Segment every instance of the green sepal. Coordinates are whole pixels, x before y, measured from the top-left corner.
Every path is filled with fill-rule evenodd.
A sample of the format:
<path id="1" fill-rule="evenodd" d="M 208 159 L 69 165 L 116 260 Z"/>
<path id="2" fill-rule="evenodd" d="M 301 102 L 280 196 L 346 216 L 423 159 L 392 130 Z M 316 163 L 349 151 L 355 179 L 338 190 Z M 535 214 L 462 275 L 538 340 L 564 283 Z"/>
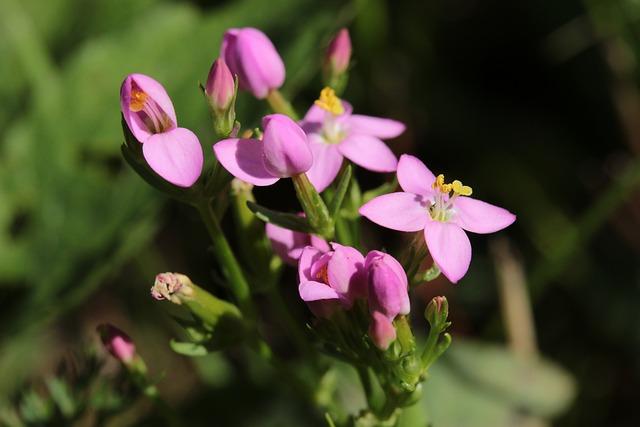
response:
<path id="1" fill-rule="evenodd" d="M 198 343 L 188 342 L 182 342 L 171 339 L 170 346 L 172 350 L 179 354 L 186 356 L 193 357 L 199 357 L 207 355 L 209 351 L 207 349 L 204 345 Z"/>
<path id="2" fill-rule="evenodd" d="M 314 232 L 306 218 L 297 215 L 275 211 L 264 207 L 250 201 L 247 201 L 247 207 L 260 219 L 265 222 L 273 224 L 291 230 L 306 233 L 312 233 Z"/>

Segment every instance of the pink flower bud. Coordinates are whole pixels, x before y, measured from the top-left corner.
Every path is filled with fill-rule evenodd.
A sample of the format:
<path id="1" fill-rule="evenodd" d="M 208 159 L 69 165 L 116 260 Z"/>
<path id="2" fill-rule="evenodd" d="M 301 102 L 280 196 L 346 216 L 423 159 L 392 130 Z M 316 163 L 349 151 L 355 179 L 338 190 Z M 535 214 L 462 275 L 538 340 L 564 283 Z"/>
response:
<path id="1" fill-rule="evenodd" d="M 341 74 L 347 71 L 349 64 L 352 51 L 352 46 L 348 30 L 346 28 L 342 28 L 331 41 L 326 53 L 326 64 L 330 66 L 334 74 Z"/>
<path id="2" fill-rule="evenodd" d="M 396 331 L 391 320 L 382 313 L 375 311 L 372 315 L 368 333 L 371 339 L 378 348 L 382 350 L 387 350 L 390 345 L 396 338 Z"/>
<path id="3" fill-rule="evenodd" d="M 281 87 L 285 78 L 285 69 L 284 64 L 273 44 L 264 33 L 254 28 L 234 28 L 228 30 L 224 35 L 220 55 L 225 61 L 233 74 L 238 76 L 240 88 L 251 92 L 256 98 L 261 99 L 265 98 L 271 90 Z"/>
<path id="4" fill-rule="evenodd" d="M 273 176 L 282 178 L 289 177 L 303 173 L 311 168 L 313 161 L 313 156 L 306 135 L 297 123 L 287 116 L 280 114 L 272 114 L 264 117 L 262 121 L 262 125 L 264 132 L 263 137 L 264 167 Z"/>
<path id="5" fill-rule="evenodd" d="M 100 335 L 101 340 L 106 350 L 114 357 L 123 363 L 127 364 L 131 362 L 135 356 L 136 352 L 134 344 L 128 335 L 111 324 L 102 324 L 97 327 L 97 330 Z"/>
<path id="6" fill-rule="evenodd" d="M 371 251 L 367 256 L 365 262 L 365 268 L 368 274 L 369 307 L 371 313 L 380 312 L 392 320 L 399 314 L 405 315 L 409 313 L 410 309 L 410 303 L 408 293 L 408 282 L 406 274 L 403 268 L 397 260 L 390 255 L 379 251 Z"/>
<path id="7" fill-rule="evenodd" d="M 214 111 L 224 111 L 228 109 L 234 97 L 235 86 L 234 79 L 228 67 L 222 58 L 218 58 L 212 65 L 207 80 L 205 90 L 207 97 L 211 106 Z"/>

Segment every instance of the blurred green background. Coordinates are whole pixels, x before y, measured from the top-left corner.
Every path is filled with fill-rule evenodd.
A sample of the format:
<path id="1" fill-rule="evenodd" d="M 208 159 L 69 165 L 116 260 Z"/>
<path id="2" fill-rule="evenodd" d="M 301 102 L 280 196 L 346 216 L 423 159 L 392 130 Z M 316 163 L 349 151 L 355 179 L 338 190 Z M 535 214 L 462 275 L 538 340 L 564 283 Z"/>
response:
<path id="1" fill-rule="evenodd" d="M 120 156 L 119 84 L 128 72 L 149 73 L 164 84 L 173 99 L 181 125 L 195 130 L 208 148 L 213 142 L 207 108 L 198 89 L 218 51 L 223 31 L 232 26 L 256 26 L 268 33 L 284 57 L 288 74 L 284 91 L 303 112 L 321 89 L 319 70 L 323 51 L 334 31 L 348 25 L 354 44 L 353 69 L 345 96 L 359 113 L 393 117 L 408 124 L 408 131 L 391 145 L 396 152 L 416 152 L 432 169 L 469 183 L 478 197 L 510 209 L 519 220 L 499 237 L 471 237 L 475 256 L 468 276 L 457 286 L 438 281 L 422 287 L 423 298 L 442 292 L 451 299 L 454 342 L 449 356 L 436 366 L 417 411 L 427 410 L 435 427 L 566 426 L 640 426 L 637 408 L 640 366 L 640 4 L 637 0 L 541 1 L 514 0 L 340 1 L 287 0 L 191 1 L 131 0 L 0 0 L 0 400 L 19 400 L 24 389 L 53 374 L 59 361 L 95 342 L 94 326 L 107 320 L 130 332 L 153 371 L 160 373 L 162 394 L 190 420 L 189 426 L 208 425 L 213 412 L 224 426 L 322 425 L 257 363 L 217 354 L 196 362 L 175 356 L 166 344 L 177 328 L 147 294 L 156 272 L 184 271 L 198 283 L 212 285 L 213 259 L 207 251 L 207 237 L 194 212 L 159 195 L 127 168 Z M 256 192 L 261 204 L 296 208 L 289 182 Z M 243 124 L 257 123 L 266 106 L 244 95 L 238 99 Z M 162 425 L 144 407 L 116 425 Z M 398 236 L 367 224 L 368 232 L 382 233 L 378 243 L 389 248 L 403 243 Z M 370 188 L 389 178 L 357 171 L 363 187 Z M 536 331 L 528 323 L 526 299 L 517 292 L 528 289 Z M 354 388 L 346 375 L 343 399 L 353 401 Z M 290 288 L 290 304 L 296 304 L 293 275 L 282 285 Z M 403 425 L 423 425 L 419 415 L 409 415 Z M 539 351 L 546 357 L 544 364 L 526 362 Z M 414 303 L 417 326 L 423 305 Z M 286 356 L 287 342 L 276 343 Z"/>

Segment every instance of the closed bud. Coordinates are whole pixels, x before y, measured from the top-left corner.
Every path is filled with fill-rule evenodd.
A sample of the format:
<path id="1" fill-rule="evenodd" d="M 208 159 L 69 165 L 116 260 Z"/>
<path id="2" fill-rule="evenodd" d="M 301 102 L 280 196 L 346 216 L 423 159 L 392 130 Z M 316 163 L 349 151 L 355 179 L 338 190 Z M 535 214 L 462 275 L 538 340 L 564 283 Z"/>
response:
<path id="1" fill-rule="evenodd" d="M 376 311 L 372 313 L 371 321 L 368 332 L 369 336 L 373 342 L 379 349 L 384 351 L 388 349 L 391 344 L 396 338 L 396 331 L 392 322 L 389 318 L 382 313 Z"/>
<path id="2" fill-rule="evenodd" d="M 222 43 L 220 55 L 225 61 L 232 73 L 238 76 L 240 88 L 250 92 L 258 99 L 265 99 L 270 91 L 281 87 L 285 78 L 285 68 L 282 60 L 273 44 L 264 33 L 254 28 L 234 28 L 225 32 Z"/>
<path id="3" fill-rule="evenodd" d="M 336 74 L 341 74 L 348 70 L 352 49 L 351 41 L 349 33 L 346 28 L 342 28 L 331 41 L 326 53 L 325 62 L 326 66 L 331 67 L 332 72 Z"/>
<path id="4" fill-rule="evenodd" d="M 263 137 L 264 167 L 271 175 L 281 178 L 290 177 L 301 174 L 307 171 L 311 168 L 313 161 L 313 156 L 306 135 L 297 123 L 287 116 L 280 114 L 272 114 L 263 117 L 262 124 L 264 132 Z"/>
<path id="5" fill-rule="evenodd" d="M 333 88 L 338 93 L 342 93 L 347 83 L 348 70 L 352 51 L 352 47 L 348 29 L 342 28 L 331 41 L 326 53 L 323 65 L 324 84 Z"/>
<path id="6" fill-rule="evenodd" d="M 127 334 L 110 324 L 102 324 L 97 327 L 102 343 L 107 351 L 114 357 L 124 364 L 129 365 L 134 360 L 136 353 L 135 345 Z"/>
<path id="7" fill-rule="evenodd" d="M 379 251 L 370 251 L 366 258 L 365 269 L 368 274 L 369 307 L 371 312 L 379 311 L 392 320 L 399 314 L 405 315 L 409 313 L 410 309 L 410 303 L 408 293 L 408 282 L 406 274 L 403 268 L 397 260 L 390 255 Z"/>
<path id="8" fill-rule="evenodd" d="M 209 73 L 205 88 L 205 92 L 211 107 L 215 111 L 224 111 L 228 109 L 235 95 L 235 84 L 234 79 L 228 67 L 222 58 L 219 58 L 214 61 Z"/>
<path id="9" fill-rule="evenodd" d="M 449 309 L 448 308 L 448 302 L 445 296 L 437 296 L 432 299 L 428 305 L 425 311 L 425 318 L 429 323 L 432 328 L 442 330 L 446 329 L 449 325 L 447 321 Z"/>
<path id="10" fill-rule="evenodd" d="M 228 302 L 218 298 L 196 285 L 185 275 L 177 273 L 161 273 L 156 276 L 154 285 L 151 289 L 151 296 L 157 300 L 167 300 L 175 304 L 183 305 L 196 317 L 209 327 L 214 328 L 223 318 L 227 319 L 241 320 L 242 316 L 238 308 L 234 305 Z"/>

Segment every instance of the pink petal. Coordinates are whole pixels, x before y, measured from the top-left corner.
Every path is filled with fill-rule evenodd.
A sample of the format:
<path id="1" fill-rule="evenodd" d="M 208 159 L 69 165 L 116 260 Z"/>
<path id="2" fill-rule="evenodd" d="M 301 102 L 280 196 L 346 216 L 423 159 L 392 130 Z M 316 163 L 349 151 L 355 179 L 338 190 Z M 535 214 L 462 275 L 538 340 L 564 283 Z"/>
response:
<path id="1" fill-rule="evenodd" d="M 318 192 L 324 191 L 334 180 L 338 174 L 342 165 L 343 157 L 335 145 L 333 145 L 318 141 L 319 137 L 313 137 L 313 133 L 309 138 L 311 151 L 313 155 L 313 163 L 311 168 L 305 173 Z"/>
<path id="2" fill-rule="evenodd" d="M 328 252 L 330 249 L 329 245 L 326 240 L 325 240 L 321 237 L 315 235 L 311 235 L 310 238 L 311 246 L 312 246 L 318 249 L 322 252 Z"/>
<path id="3" fill-rule="evenodd" d="M 425 227 L 425 239 L 429 250 L 435 262 L 443 273 L 451 282 L 456 283 L 466 274 L 470 264 L 472 251 L 468 237 L 462 228 L 456 224 L 436 221 L 429 221 Z"/>
<path id="4" fill-rule="evenodd" d="M 182 187 L 191 187 L 200 176 L 203 165 L 203 151 L 197 136 L 189 130 L 184 128 L 176 128 L 166 132 L 152 135 L 143 145 L 143 156 L 151 168 L 164 179 L 173 184 Z"/>
<path id="5" fill-rule="evenodd" d="M 302 282 L 314 280 L 311 271 L 312 266 L 323 256 L 323 252 L 316 248 L 311 246 L 306 246 L 303 250 L 299 260 L 298 267 L 298 271 L 299 281 Z"/>
<path id="6" fill-rule="evenodd" d="M 340 294 L 347 296 L 347 299 L 351 301 L 350 297 L 353 292 L 352 287 L 362 286 L 362 272 L 364 265 L 364 257 L 358 251 L 353 248 L 334 244 L 334 252 L 328 262 L 327 269 L 327 274 L 329 285 L 333 288 Z"/>
<path id="7" fill-rule="evenodd" d="M 516 216 L 505 209 L 473 198 L 461 196 L 454 200 L 454 208 L 456 213 L 452 221 L 464 229 L 471 232 L 478 233 L 492 233 L 505 228 L 510 225 L 516 220 Z"/>
<path id="8" fill-rule="evenodd" d="M 130 107 L 130 99 L 132 81 L 153 100 L 172 121 L 173 127 L 177 126 L 177 121 L 175 111 L 171 100 L 163 86 L 158 82 L 152 78 L 143 74 L 130 74 L 125 79 L 121 87 L 121 92 L 120 96 L 121 108 L 124 118 L 129 128 L 136 139 L 143 143 L 152 135 L 147 126 L 143 121 L 138 114 L 131 112 Z"/>
<path id="9" fill-rule="evenodd" d="M 386 144 L 376 137 L 359 134 L 352 134 L 346 138 L 338 146 L 341 153 L 354 163 L 368 170 L 376 172 L 394 172 L 397 167 L 397 161 L 396 157 Z"/>
<path id="10" fill-rule="evenodd" d="M 274 184 L 279 179 L 268 173 L 263 163 L 263 147 L 261 141 L 253 139 L 247 139 L 229 138 L 214 144 L 213 149 L 218 160 L 226 170 L 236 177 L 246 182 L 259 186 L 266 186 Z"/>
<path id="11" fill-rule="evenodd" d="M 275 47 L 271 41 L 265 34 L 258 30 L 253 28 L 244 28 L 237 34 L 236 47 L 239 53 L 244 80 L 248 89 L 253 93 L 256 98 L 261 99 L 265 98 L 270 90 L 278 88 L 284 83 L 285 75 L 285 66 Z"/>
<path id="12" fill-rule="evenodd" d="M 319 282 L 313 281 L 307 281 L 305 282 L 301 282 L 299 286 L 299 294 L 302 300 L 308 302 L 313 301 L 324 300 L 339 299 L 338 293 L 328 285 Z"/>
<path id="13" fill-rule="evenodd" d="M 299 232 L 294 231 L 269 223 L 267 223 L 265 227 L 266 234 L 271 244 L 274 251 L 285 263 L 292 265 L 296 265 L 304 247 L 309 245 L 310 241 L 309 235 Z"/>
<path id="14" fill-rule="evenodd" d="M 373 136 L 382 139 L 389 139 L 397 137 L 405 131 L 405 125 L 398 121 L 390 119 L 363 115 L 353 114 L 348 121 L 349 129 L 352 133 Z"/>
<path id="15" fill-rule="evenodd" d="M 309 109 L 302 120 L 300 124 L 304 127 L 304 125 L 313 123 L 318 124 L 324 123 L 330 113 L 318 106 L 313 104 Z M 341 120 L 348 119 L 352 112 L 352 108 L 351 104 L 343 100 L 342 103 L 344 110 L 343 114 L 334 119 Z"/>
<path id="16" fill-rule="evenodd" d="M 420 159 L 411 155 L 403 154 L 400 158 L 397 169 L 397 175 L 398 181 L 402 189 L 406 192 L 418 194 L 429 198 L 433 193 L 432 185 L 436 179 L 434 175 L 424 164 Z"/>
<path id="17" fill-rule="evenodd" d="M 397 192 L 380 196 L 373 199 L 364 205 L 359 209 L 359 213 L 375 223 L 384 227 L 400 231 L 413 232 L 422 230 L 429 219 L 428 206 L 426 201 L 422 196 L 401 192 Z"/>
<path id="18" fill-rule="evenodd" d="M 309 170 L 313 163 L 313 156 L 305 133 L 297 123 L 287 116 L 282 114 L 273 114 L 263 117 L 262 124 L 264 131 L 262 140 L 263 150 L 263 162 L 266 169 L 271 175 L 283 178 L 292 176 L 303 173 Z"/>
<path id="19" fill-rule="evenodd" d="M 387 350 L 390 345 L 396 338 L 396 331 L 393 325 L 392 320 L 388 318 L 383 314 L 379 312 L 373 312 L 371 321 L 368 332 L 369 336 L 376 346 L 377 347 L 382 350 Z"/>

